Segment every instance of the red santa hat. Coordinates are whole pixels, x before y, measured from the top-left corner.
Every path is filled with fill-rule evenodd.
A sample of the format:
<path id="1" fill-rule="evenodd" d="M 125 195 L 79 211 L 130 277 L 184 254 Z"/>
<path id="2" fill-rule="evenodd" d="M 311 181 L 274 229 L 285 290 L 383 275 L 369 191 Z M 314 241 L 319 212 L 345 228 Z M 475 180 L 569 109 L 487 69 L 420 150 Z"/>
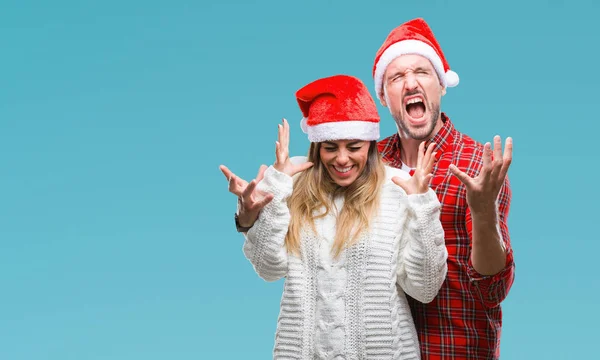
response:
<path id="1" fill-rule="evenodd" d="M 453 87 L 459 84 L 459 77 L 450 67 L 432 31 L 426 22 L 421 18 L 417 18 L 409 21 L 395 28 L 388 36 L 376 55 L 373 68 L 373 75 L 377 97 L 381 96 L 383 81 L 383 76 L 387 67 L 393 60 L 402 55 L 407 54 L 415 54 L 420 55 L 430 60 L 444 87 Z"/>
<path id="2" fill-rule="evenodd" d="M 309 141 L 316 142 L 339 140 L 357 140 L 370 141 L 379 139 L 379 117 L 376 105 L 364 83 L 354 77 L 346 75 L 337 75 L 329 77 L 322 78 L 308 84 L 296 92 L 296 98 L 303 115 L 301 126 L 302 130 L 308 134 Z"/>

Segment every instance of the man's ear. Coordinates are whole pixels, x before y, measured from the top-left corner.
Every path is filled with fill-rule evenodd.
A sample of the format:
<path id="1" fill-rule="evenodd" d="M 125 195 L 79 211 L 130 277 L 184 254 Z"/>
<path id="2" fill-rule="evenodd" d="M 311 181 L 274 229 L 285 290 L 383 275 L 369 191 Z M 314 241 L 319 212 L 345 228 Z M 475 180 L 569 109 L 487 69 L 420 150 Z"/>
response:
<path id="1" fill-rule="evenodd" d="M 386 104 L 385 97 L 383 87 L 379 94 L 379 96 L 380 104 L 385 107 L 387 107 L 387 102 Z"/>

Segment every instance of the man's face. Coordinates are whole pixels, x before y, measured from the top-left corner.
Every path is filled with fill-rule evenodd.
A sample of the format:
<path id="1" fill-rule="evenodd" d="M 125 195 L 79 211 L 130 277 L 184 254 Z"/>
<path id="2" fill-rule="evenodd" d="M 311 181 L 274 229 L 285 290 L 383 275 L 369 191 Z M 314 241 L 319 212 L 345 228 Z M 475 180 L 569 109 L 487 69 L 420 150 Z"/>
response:
<path id="1" fill-rule="evenodd" d="M 383 77 L 383 96 L 382 105 L 388 107 L 396 123 L 401 136 L 419 140 L 426 140 L 432 136 L 440 115 L 441 97 L 446 93 L 431 62 L 423 56 L 410 54 L 398 57 L 388 66 Z"/>

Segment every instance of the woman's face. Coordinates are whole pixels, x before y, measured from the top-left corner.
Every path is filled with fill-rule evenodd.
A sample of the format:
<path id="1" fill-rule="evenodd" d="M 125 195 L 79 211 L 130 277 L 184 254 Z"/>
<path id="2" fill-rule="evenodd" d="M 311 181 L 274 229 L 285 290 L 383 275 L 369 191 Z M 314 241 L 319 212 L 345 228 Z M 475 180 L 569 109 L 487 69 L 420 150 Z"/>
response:
<path id="1" fill-rule="evenodd" d="M 324 166 L 335 183 L 342 187 L 346 187 L 350 185 L 360 176 L 366 165 L 370 146 L 370 142 L 358 140 L 336 140 L 322 142 L 319 151 L 321 161 Z"/>

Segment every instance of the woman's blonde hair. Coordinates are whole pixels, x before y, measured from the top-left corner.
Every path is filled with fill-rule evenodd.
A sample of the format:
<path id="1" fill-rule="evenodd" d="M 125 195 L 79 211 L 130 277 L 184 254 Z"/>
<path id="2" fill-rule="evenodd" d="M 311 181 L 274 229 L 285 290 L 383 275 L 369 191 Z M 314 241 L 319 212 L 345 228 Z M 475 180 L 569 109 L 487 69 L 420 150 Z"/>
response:
<path id="1" fill-rule="evenodd" d="M 344 199 L 344 204 L 337 218 L 335 236 L 332 253 L 336 258 L 344 249 L 356 243 L 361 232 L 370 226 L 370 220 L 379 206 L 379 196 L 381 187 L 384 181 L 385 173 L 384 165 L 378 151 L 376 141 L 370 141 L 367 162 L 362 172 L 352 184 L 346 187 L 341 187 L 334 182 L 320 158 L 320 148 L 322 143 L 311 143 L 307 160 L 315 164 L 297 176 L 294 181 L 294 189 L 288 200 L 291 219 L 285 243 L 288 252 L 300 255 L 300 236 L 301 228 L 308 224 L 316 234 L 314 220 L 325 216 L 332 210 L 334 197 L 341 195 Z M 323 208 L 323 213 L 316 212 Z"/>

